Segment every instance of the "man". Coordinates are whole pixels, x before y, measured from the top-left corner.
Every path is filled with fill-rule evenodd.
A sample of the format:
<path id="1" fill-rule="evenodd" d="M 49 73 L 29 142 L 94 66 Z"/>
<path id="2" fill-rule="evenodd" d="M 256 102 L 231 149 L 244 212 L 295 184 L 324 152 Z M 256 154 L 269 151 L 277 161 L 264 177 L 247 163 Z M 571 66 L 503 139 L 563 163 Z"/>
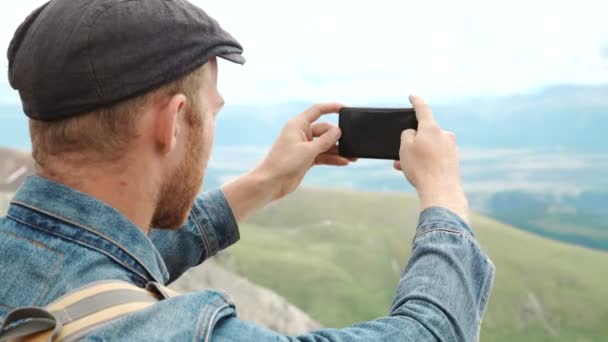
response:
<path id="1" fill-rule="evenodd" d="M 215 118 L 224 103 L 217 89 L 217 56 L 243 64 L 241 45 L 200 9 L 182 0 L 53 0 L 32 13 L 18 29 L 8 51 L 10 85 L 19 90 L 25 113 L 29 116 L 33 155 L 37 165 L 37 176 L 29 177 L 16 195 L 5 218 L 0 221 L 0 321 L 14 308 L 47 305 L 62 295 L 94 282 L 116 278 L 144 288 L 149 283 L 170 284 L 185 271 L 239 240 L 238 224 L 258 209 L 293 192 L 313 165 L 348 165 L 351 161 L 336 154 L 340 130 L 332 125 L 316 121 L 323 115 L 340 111 L 341 104 L 317 104 L 288 122 L 264 161 L 257 168 L 222 188 L 197 196 L 213 143 Z M 78 337 L 94 340 L 314 341 L 469 341 L 478 339 L 480 325 L 492 284 L 495 267 L 479 247 L 468 224 L 468 205 L 461 184 L 455 135 L 441 130 L 430 109 L 419 97 L 411 97 L 420 122 L 419 130 L 402 133 L 401 161 L 394 164 L 417 190 L 423 209 L 410 261 L 397 288 L 395 300 L 387 316 L 339 330 L 325 329 L 297 337 L 286 337 L 239 320 L 229 299 L 217 292 L 207 291 L 176 296 L 83 332 Z"/>

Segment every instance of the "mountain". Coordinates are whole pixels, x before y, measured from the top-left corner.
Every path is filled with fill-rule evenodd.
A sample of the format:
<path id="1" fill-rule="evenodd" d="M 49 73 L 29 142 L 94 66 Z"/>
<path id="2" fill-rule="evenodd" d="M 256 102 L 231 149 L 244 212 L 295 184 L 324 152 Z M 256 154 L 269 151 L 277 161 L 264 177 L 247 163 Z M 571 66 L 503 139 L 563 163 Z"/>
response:
<path id="1" fill-rule="evenodd" d="M 608 126 L 608 84 L 604 85 L 559 85 L 541 89 L 536 92 L 509 96 L 480 98 L 449 104 L 432 104 L 438 120 L 444 127 L 458 133 L 460 144 L 466 147 L 540 148 L 561 149 L 583 152 L 605 152 L 608 148 L 608 140 L 602 138 Z M 216 132 L 216 145 L 221 146 L 247 145 L 252 146 L 267 146 L 271 144 L 286 121 L 309 107 L 311 103 L 301 102 L 293 102 L 268 105 L 227 105 L 218 116 Z M 27 121 L 19 105 L 0 105 L 0 145 L 21 148 L 28 148 Z M 386 104 L 368 103 L 365 106 L 410 106 L 405 97 L 403 103 L 390 103 Z M 337 116 L 328 116 L 329 121 L 337 122 Z"/>
<path id="2" fill-rule="evenodd" d="M 302 309 L 325 326 L 341 327 L 387 314 L 400 275 L 408 259 L 418 214 L 418 201 L 409 195 L 304 189 L 268 207 L 241 226 L 241 241 L 229 250 L 224 265 L 253 281 L 278 293 Z M 605 341 L 608 336 L 608 293 L 606 268 L 608 254 L 544 239 L 486 217 L 473 215 L 473 228 L 481 244 L 495 263 L 497 271 L 494 287 L 482 328 L 481 341 Z"/>
<path id="3" fill-rule="evenodd" d="M 34 170 L 34 164 L 29 154 L 26 153 L 0 147 L 0 192 L 15 192 L 20 185 L 28 175 L 33 174 Z"/>
<path id="4" fill-rule="evenodd" d="M 474 147 L 552 149 L 561 149 L 583 152 L 605 152 L 608 148 L 608 140 L 602 138 L 608 126 L 608 84 L 591 86 L 575 85 L 552 86 L 532 93 L 498 97 L 488 97 L 462 101 L 458 103 L 433 105 L 434 112 L 442 126 L 457 133 L 461 145 L 465 147 Z M 300 102 L 261 106 L 228 106 L 219 114 L 216 139 L 217 145 L 269 145 L 288 119 L 306 109 L 311 104 Z M 409 106 L 405 97 L 402 104 L 366 104 L 366 106 L 398 107 Z M 326 116 L 330 121 L 337 122 L 337 116 Z"/>
<path id="5" fill-rule="evenodd" d="M 608 141 L 601 138 L 608 126 L 608 85 L 587 86 L 579 85 L 562 85 L 545 88 L 534 93 L 488 98 L 483 98 L 452 105 L 437 107 L 438 119 L 447 127 L 457 132 L 465 145 L 519 148 L 543 147 L 556 148 L 582 152 L 605 152 L 608 148 Z"/>
<path id="6" fill-rule="evenodd" d="M 601 250 L 608 251 L 608 219 L 606 211 L 608 207 L 608 191 L 585 192 L 574 195 L 563 194 L 559 195 L 512 191 L 506 191 L 490 195 L 491 196 L 485 199 L 481 212 L 492 217 L 531 232 L 554 239 Z M 474 193 L 470 198 L 476 199 Z"/>

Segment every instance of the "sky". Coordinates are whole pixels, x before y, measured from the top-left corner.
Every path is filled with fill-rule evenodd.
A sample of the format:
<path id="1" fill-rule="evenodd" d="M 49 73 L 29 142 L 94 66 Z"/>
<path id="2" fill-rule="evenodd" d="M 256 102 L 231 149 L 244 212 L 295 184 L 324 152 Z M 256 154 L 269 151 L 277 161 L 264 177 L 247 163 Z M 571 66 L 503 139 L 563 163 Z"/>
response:
<path id="1" fill-rule="evenodd" d="M 292 102 L 340 101 L 348 104 L 405 103 L 408 94 L 415 93 L 435 103 L 448 103 L 470 98 L 532 92 L 554 84 L 608 84 L 608 26 L 605 22 L 608 2 L 597 0 L 562 1 L 528 0 L 497 1 L 485 0 L 364 1 L 316 0 L 301 1 L 193 0 L 242 43 L 248 63 L 243 67 L 223 61 L 220 65 L 220 89 L 229 104 L 266 104 Z M 17 26 L 35 8 L 46 1 L 20 0 L 5 4 L 0 14 L 0 47 L 5 51 Z M 18 99 L 4 76 L 0 81 L 0 103 L 17 103 Z M 8 63 L 4 56 L 2 65 L 7 71 Z"/>

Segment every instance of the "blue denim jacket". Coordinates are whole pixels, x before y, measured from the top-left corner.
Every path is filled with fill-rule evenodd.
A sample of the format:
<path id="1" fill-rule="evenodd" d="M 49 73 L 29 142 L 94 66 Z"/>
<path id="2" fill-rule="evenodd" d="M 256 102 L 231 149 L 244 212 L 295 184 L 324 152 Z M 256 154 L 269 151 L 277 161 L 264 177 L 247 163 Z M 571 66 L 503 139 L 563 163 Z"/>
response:
<path id="1" fill-rule="evenodd" d="M 92 282 L 108 279 L 124 280 L 142 287 L 151 281 L 169 284 L 190 268 L 239 240 L 238 228 L 226 198 L 220 190 L 206 193 L 197 198 L 185 227 L 176 231 L 154 230 L 147 236 L 125 217 L 109 206 L 87 195 L 43 178 L 34 176 L 27 179 L 13 200 L 5 218 L 0 218 L 0 323 L 11 309 L 22 306 L 44 306 L 65 293 Z M 394 301 L 387 316 L 343 329 L 324 329 L 297 337 L 284 336 L 238 319 L 233 304 L 224 294 L 213 291 L 195 292 L 164 300 L 144 310 L 107 323 L 89 334 L 86 340 L 173 341 L 471 341 L 478 339 L 481 321 L 493 282 L 494 266 L 480 248 L 467 224 L 446 209 L 431 208 L 421 214 L 411 259 L 399 283 Z"/>

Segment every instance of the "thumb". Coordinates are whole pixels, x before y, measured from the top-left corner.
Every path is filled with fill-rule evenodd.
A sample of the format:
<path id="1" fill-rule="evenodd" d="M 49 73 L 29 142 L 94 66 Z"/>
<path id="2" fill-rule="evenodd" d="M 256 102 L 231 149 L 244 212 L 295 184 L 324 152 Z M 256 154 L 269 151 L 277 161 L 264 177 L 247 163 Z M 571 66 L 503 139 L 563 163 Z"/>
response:
<path id="1" fill-rule="evenodd" d="M 409 145 L 413 143 L 417 133 L 416 130 L 412 129 L 408 129 L 404 131 L 403 130 L 401 137 L 401 139 L 402 147 L 404 143 L 405 144 Z"/>
<path id="2" fill-rule="evenodd" d="M 340 129 L 334 126 L 331 126 L 316 139 L 311 142 L 311 144 L 315 150 L 316 153 L 318 154 L 326 152 L 331 148 L 336 145 L 342 134 Z"/>

